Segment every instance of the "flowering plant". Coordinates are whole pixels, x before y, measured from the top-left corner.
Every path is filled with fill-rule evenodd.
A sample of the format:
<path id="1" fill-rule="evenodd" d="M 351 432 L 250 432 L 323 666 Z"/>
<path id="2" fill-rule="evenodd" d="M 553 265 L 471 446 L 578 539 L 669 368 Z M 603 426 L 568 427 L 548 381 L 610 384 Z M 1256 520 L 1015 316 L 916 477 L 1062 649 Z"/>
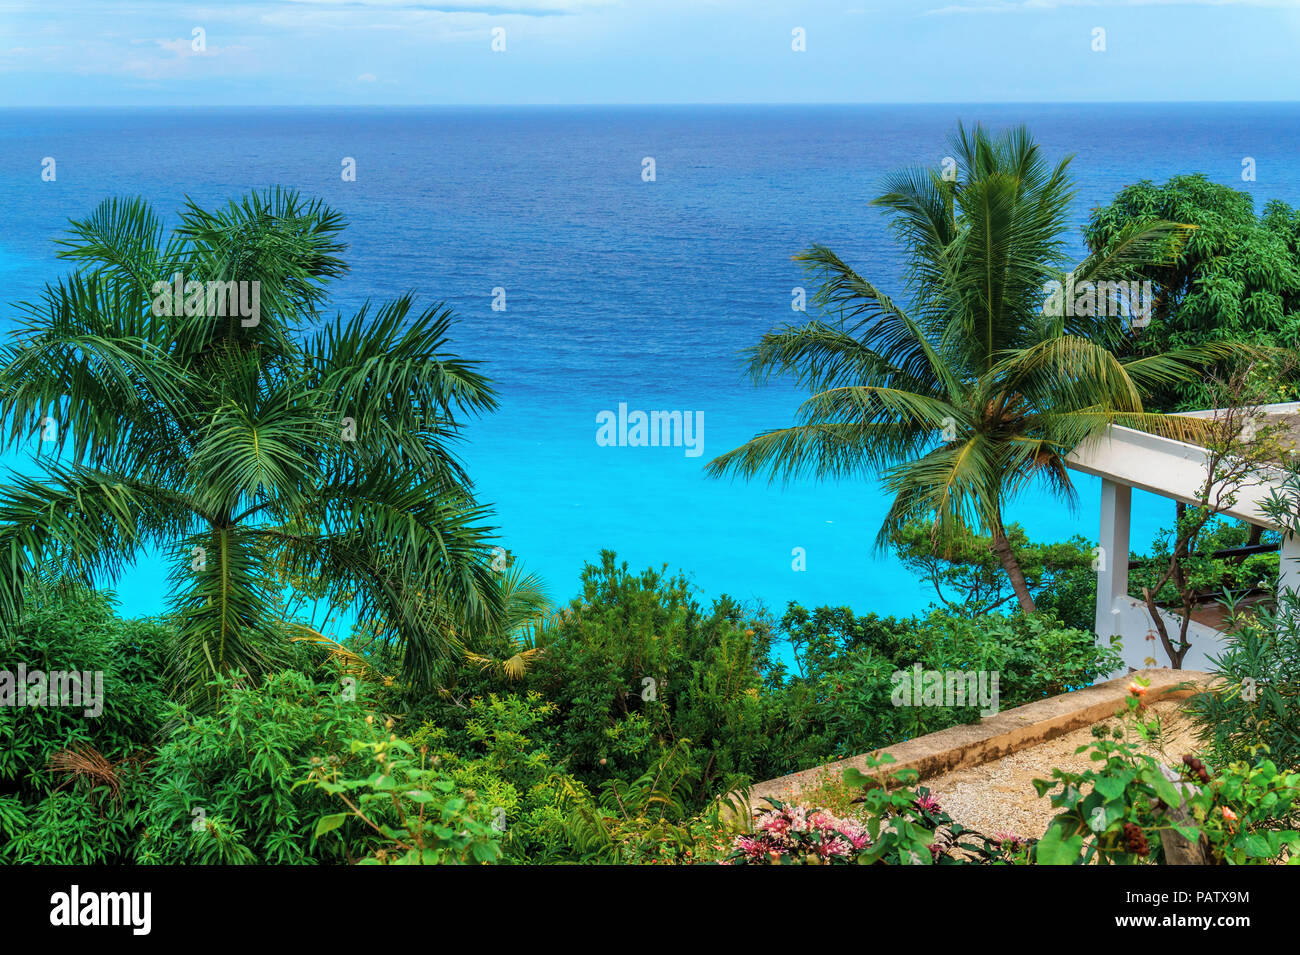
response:
<path id="1" fill-rule="evenodd" d="M 783 803 L 769 798 L 772 808 L 761 812 L 755 820 L 753 832 L 736 837 L 733 852 L 725 861 L 729 864 L 851 864 L 856 862 L 857 854 L 868 845 L 869 839 L 865 827 L 855 821 L 837 817 L 825 810 Z"/>
<path id="2" fill-rule="evenodd" d="M 925 787 L 910 788 L 905 784 L 916 781 L 914 771 L 896 773 L 890 781 L 893 788 L 852 768 L 843 775 L 848 788 L 865 790 L 854 802 L 864 806 L 863 821 L 839 817 L 823 809 L 789 805 L 769 798 L 772 807 L 757 814 L 752 832 L 737 837 L 725 864 L 985 864 L 1024 861 L 1031 841 L 1002 832 L 989 837 L 954 822 L 943 810 L 938 799 Z M 880 759 L 868 759 L 869 770 L 894 760 L 885 753 Z"/>

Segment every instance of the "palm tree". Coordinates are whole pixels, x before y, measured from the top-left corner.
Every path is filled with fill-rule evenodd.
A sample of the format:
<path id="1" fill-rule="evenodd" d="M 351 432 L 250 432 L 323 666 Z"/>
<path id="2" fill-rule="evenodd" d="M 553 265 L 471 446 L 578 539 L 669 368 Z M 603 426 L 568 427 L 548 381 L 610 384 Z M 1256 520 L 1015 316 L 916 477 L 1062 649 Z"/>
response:
<path id="1" fill-rule="evenodd" d="M 426 686 L 439 659 L 459 649 L 442 620 L 421 612 L 431 594 L 453 609 L 461 631 L 488 624 L 502 609 L 491 570 L 485 514 L 450 446 L 458 431 L 457 414 L 488 411 L 496 405 L 489 383 L 471 363 L 445 351 L 453 314 L 441 306 L 417 312 L 409 295 L 346 319 L 318 314 L 328 280 L 344 272 L 339 215 L 279 188 L 209 211 L 189 202 L 171 234 L 143 200 L 109 200 L 73 226 L 60 254 L 80 267 L 23 309 L 15 339 L 0 351 L 0 426 L 5 447 L 22 445 L 39 435 L 52 441 L 37 444 L 37 477 L 15 474 L 0 490 L 0 628 L 13 627 L 22 613 L 24 581 L 51 566 L 88 582 L 113 580 L 145 549 L 171 555 L 170 601 L 179 625 L 174 678 L 191 691 L 218 673 L 257 674 L 272 666 L 294 625 L 277 618 L 276 579 L 316 580 L 331 607 L 351 606 L 361 620 L 381 620 L 404 640 L 404 677 Z M 234 282 L 258 311 L 227 308 L 188 291 L 188 282 Z M 179 275 L 185 302 L 168 295 Z"/>
<path id="2" fill-rule="evenodd" d="M 534 574 L 525 573 L 521 564 L 511 562 L 504 570 L 500 583 L 503 611 L 499 619 L 493 642 L 500 652 L 495 654 L 469 651 L 465 654 L 467 661 L 512 683 L 522 679 L 557 636 L 559 624 L 571 611 L 550 612 L 550 601 L 541 578 Z"/>
<path id="3" fill-rule="evenodd" d="M 749 352 L 749 369 L 756 384 L 787 373 L 810 392 L 793 427 L 765 432 L 708 464 L 710 475 L 835 478 L 877 472 L 893 499 L 875 543 L 879 550 L 909 521 L 929 522 L 936 543 L 975 527 L 988 536 L 1025 612 L 1035 609 L 1032 596 L 1006 536 L 1003 515 L 1008 505 L 1031 480 L 1040 479 L 1073 504 L 1076 495 L 1063 459 L 1075 445 L 1110 422 L 1194 440 L 1204 422 L 1143 412 L 1142 397 L 1148 389 L 1196 376 L 1203 365 L 1236 352 L 1223 344 L 1122 361 L 1109 350 L 1127 333 L 1125 287 L 1102 284 L 1127 281 L 1139 267 L 1173 256 L 1188 229 L 1169 222 L 1134 223 L 1069 273 L 1061 270 L 1072 190 L 1065 161 L 1050 167 L 1023 127 L 994 137 L 978 126 L 954 135 L 955 178 L 930 169 L 910 169 L 891 176 L 875 204 L 889 211 L 910 258 L 905 282 L 912 303 L 906 310 L 821 244 L 796 257 L 819 283 L 813 300 L 836 319 L 774 329 Z M 1102 292 L 1102 303 L 1089 308 L 1043 308 L 1051 282 Z"/>

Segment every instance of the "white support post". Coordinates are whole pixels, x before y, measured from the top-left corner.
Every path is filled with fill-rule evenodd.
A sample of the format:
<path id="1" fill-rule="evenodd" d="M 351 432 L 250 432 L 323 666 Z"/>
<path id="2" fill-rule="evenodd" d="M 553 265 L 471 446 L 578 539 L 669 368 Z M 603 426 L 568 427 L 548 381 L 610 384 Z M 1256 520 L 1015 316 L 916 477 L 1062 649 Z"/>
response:
<path id="1" fill-rule="evenodd" d="M 1278 584 L 1277 591 L 1280 604 L 1282 594 L 1288 590 L 1300 596 L 1300 538 L 1294 535 L 1284 533 L 1281 545 L 1280 555 Z"/>
<path id="2" fill-rule="evenodd" d="M 1100 511 L 1100 548 L 1097 557 L 1097 595 L 1095 625 L 1097 637 L 1103 640 L 1121 632 L 1120 613 L 1116 605 L 1117 599 L 1127 595 L 1130 543 L 1131 487 L 1103 478 Z"/>

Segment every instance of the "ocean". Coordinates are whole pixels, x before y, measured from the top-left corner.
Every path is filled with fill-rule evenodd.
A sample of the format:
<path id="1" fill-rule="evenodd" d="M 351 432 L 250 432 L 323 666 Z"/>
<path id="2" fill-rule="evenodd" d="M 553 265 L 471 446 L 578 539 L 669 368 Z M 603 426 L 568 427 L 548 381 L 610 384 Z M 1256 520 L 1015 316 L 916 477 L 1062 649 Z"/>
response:
<path id="1" fill-rule="evenodd" d="M 1127 183 L 1197 171 L 1266 199 L 1300 203 L 1300 106 L 1283 104 L 532 108 L 0 110 L 0 324 L 8 328 L 20 303 L 67 270 L 53 244 L 69 218 L 85 216 L 105 196 L 143 195 L 172 222 L 187 196 L 206 206 L 277 184 L 320 197 L 346 217 L 350 273 L 335 285 L 332 307 L 344 312 L 411 290 L 428 304 L 445 300 L 460 315 L 453 350 L 482 362 L 500 394 L 501 410 L 470 424 L 460 450 L 483 501 L 492 505 L 501 543 L 546 581 L 557 602 L 576 594 L 580 568 L 607 547 L 636 569 L 664 565 L 689 575 L 705 603 L 722 594 L 780 611 L 788 601 L 889 614 L 920 613 L 933 599 L 932 591 L 872 544 L 888 502 L 874 480 L 785 486 L 710 480 L 703 465 L 758 432 L 791 423 L 800 395 L 786 382 L 755 388 L 744 375 L 739 353 L 772 327 L 802 318 L 791 309 L 792 288 L 808 284 L 791 257 L 813 242 L 825 243 L 886 290 L 899 290 L 903 262 L 884 215 L 868 206 L 884 174 L 906 165 L 940 163 L 958 121 L 1028 125 L 1050 158 L 1074 154 L 1076 226 Z M 681 447 L 603 447 L 596 442 L 597 415 L 628 409 L 693 411 L 701 439 L 697 457 Z M 1080 504 L 1073 510 L 1040 489 L 1023 494 L 1008 511 L 1038 541 L 1098 535 L 1098 482 L 1076 475 Z M 148 556 L 115 585 L 125 614 L 155 613 L 166 603 L 160 561 Z M 1137 493 L 1132 542 L 1140 550 L 1173 518 L 1170 502 Z M 40 178 L 45 156 L 57 161 L 55 182 Z M 1242 182 L 1244 157 L 1255 159 L 1257 180 Z M 344 158 L 355 160 L 355 182 L 341 177 Z M 645 158 L 654 159 L 654 182 L 642 179 Z M 793 569 L 801 547 L 806 569 Z"/>

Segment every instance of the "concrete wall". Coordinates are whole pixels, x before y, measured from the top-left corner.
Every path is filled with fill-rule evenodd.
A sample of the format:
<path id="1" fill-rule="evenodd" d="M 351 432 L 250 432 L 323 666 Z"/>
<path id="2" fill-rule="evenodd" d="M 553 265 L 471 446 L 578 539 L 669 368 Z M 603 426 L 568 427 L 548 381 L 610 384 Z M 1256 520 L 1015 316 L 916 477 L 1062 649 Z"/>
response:
<path id="1" fill-rule="evenodd" d="M 1073 730 L 1111 718 L 1124 709 L 1133 677 L 1127 676 L 1003 711 L 974 724 L 963 724 L 854 757 L 756 784 L 749 793 L 750 809 L 765 808 L 764 799 L 798 800 L 804 793 L 826 783 L 838 781 L 848 767 L 886 779 L 901 768 L 915 770 L 922 781 L 952 770 L 984 764 L 1055 738 Z M 1148 705 L 1162 699 L 1179 699 L 1204 690 L 1212 684 L 1212 676 L 1202 671 L 1143 670 L 1138 674 L 1150 682 L 1144 700 Z M 896 761 L 880 770 L 869 770 L 867 756 L 877 756 L 887 751 Z"/>

